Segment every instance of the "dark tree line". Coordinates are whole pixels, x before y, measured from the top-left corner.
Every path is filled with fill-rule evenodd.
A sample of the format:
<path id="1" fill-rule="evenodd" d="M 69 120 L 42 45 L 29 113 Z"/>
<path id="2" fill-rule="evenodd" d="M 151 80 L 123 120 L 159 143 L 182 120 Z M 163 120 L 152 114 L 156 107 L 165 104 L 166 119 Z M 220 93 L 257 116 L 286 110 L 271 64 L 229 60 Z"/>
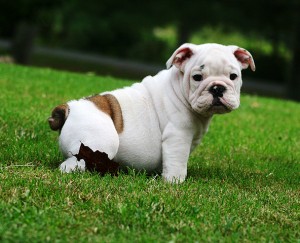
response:
<path id="1" fill-rule="evenodd" d="M 273 53 L 268 57 L 254 51 L 258 66 L 258 75 L 267 75 L 271 79 L 288 83 L 289 97 L 300 100 L 300 77 L 298 69 L 300 65 L 298 57 L 300 53 L 300 22 L 299 18 L 300 10 L 300 0 L 272 0 L 261 1 L 257 0 L 223 1 L 200 0 L 196 1 L 169 0 L 159 1 L 146 1 L 92 0 L 72 0 L 68 1 L 56 0 L 22 0 L 8 1 L 0 0 L 1 4 L 0 13 L 0 38 L 16 39 L 16 49 L 19 42 L 24 42 L 24 31 L 28 33 L 29 44 L 30 38 L 41 44 L 71 49 L 75 49 L 127 58 L 145 60 L 152 62 L 160 62 L 166 59 L 165 53 L 169 53 L 174 49 L 153 36 L 153 27 L 175 25 L 177 32 L 177 45 L 188 41 L 192 34 L 206 26 L 222 26 L 225 31 L 236 30 L 246 35 L 255 35 L 266 39 L 273 45 Z M 289 53 L 289 58 L 283 57 L 280 53 L 280 49 L 283 44 Z"/>

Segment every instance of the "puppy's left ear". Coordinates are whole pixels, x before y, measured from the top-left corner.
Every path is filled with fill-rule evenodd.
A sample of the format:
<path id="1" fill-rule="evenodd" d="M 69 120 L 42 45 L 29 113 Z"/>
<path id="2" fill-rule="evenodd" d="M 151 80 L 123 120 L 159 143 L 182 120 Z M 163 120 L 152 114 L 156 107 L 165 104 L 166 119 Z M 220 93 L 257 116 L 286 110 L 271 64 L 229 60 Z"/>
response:
<path id="1" fill-rule="evenodd" d="M 194 53 L 193 48 L 194 50 L 194 45 L 189 43 L 184 43 L 186 44 L 181 45 L 172 55 L 169 59 L 166 64 L 168 70 L 172 65 L 174 65 L 181 71 L 183 71 L 186 63 L 191 57 Z"/>
<path id="2" fill-rule="evenodd" d="M 244 49 L 237 46 L 229 46 L 232 50 L 234 55 L 241 65 L 242 70 L 243 69 L 247 69 L 250 64 L 250 66 L 252 71 L 255 71 L 256 69 L 254 61 L 252 56 L 251 53 Z"/>

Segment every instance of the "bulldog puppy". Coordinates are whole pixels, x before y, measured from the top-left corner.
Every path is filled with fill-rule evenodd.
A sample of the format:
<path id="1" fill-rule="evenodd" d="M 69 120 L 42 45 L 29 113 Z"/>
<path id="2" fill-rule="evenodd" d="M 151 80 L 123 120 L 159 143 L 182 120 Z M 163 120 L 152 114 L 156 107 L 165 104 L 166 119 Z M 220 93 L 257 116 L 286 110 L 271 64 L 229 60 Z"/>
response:
<path id="1" fill-rule="evenodd" d="M 74 155 L 78 153 L 81 143 L 95 151 L 107 152 L 108 157 L 122 166 L 150 172 L 155 171 L 161 171 L 163 179 L 169 182 L 181 182 L 185 180 L 187 173 L 187 164 L 190 153 L 200 142 L 207 130 L 213 115 L 231 112 L 239 107 L 240 101 L 240 90 L 242 83 L 241 70 L 250 67 L 254 72 L 255 66 L 252 56 L 248 51 L 237 46 L 226 46 L 218 44 L 205 44 L 201 45 L 183 44 L 173 54 L 167 62 L 167 69 L 160 72 L 156 75 L 145 77 L 142 82 L 128 87 L 69 102 L 55 108 L 49 121 L 50 127 L 54 130 L 60 130 L 59 143 L 60 148 L 66 159 L 60 166 L 60 171 L 69 172 L 76 170 L 85 170 L 85 160 L 78 161 Z"/>

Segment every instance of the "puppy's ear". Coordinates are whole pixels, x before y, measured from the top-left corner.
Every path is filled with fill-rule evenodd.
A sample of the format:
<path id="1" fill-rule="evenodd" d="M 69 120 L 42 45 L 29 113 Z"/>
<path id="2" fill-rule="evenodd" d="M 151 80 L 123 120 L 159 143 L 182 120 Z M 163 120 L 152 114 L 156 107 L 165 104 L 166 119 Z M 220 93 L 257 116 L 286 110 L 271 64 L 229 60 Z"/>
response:
<path id="1" fill-rule="evenodd" d="M 237 46 L 229 46 L 233 52 L 234 55 L 241 65 L 242 70 L 243 69 L 247 69 L 250 64 L 250 66 L 252 71 L 255 71 L 256 67 L 252 56 L 251 53 L 244 49 Z"/>
<path id="2" fill-rule="evenodd" d="M 194 45 L 192 44 L 186 43 L 179 47 L 172 55 L 169 59 L 166 64 L 168 70 L 172 65 L 175 65 L 179 70 L 183 71 L 186 63 L 191 57 L 194 53 L 193 48 L 194 50 Z"/>

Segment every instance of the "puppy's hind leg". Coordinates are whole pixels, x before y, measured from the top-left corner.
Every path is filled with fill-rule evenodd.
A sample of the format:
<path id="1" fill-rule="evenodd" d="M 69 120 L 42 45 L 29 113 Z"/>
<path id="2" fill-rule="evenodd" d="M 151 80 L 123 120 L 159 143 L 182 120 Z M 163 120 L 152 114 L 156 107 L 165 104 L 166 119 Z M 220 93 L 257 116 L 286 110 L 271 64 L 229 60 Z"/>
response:
<path id="1" fill-rule="evenodd" d="M 67 159 L 61 164 L 59 168 L 61 172 L 70 173 L 70 172 L 81 171 L 85 171 L 85 161 L 81 159 L 79 162 L 75 156 L 73 156 Z"/>

